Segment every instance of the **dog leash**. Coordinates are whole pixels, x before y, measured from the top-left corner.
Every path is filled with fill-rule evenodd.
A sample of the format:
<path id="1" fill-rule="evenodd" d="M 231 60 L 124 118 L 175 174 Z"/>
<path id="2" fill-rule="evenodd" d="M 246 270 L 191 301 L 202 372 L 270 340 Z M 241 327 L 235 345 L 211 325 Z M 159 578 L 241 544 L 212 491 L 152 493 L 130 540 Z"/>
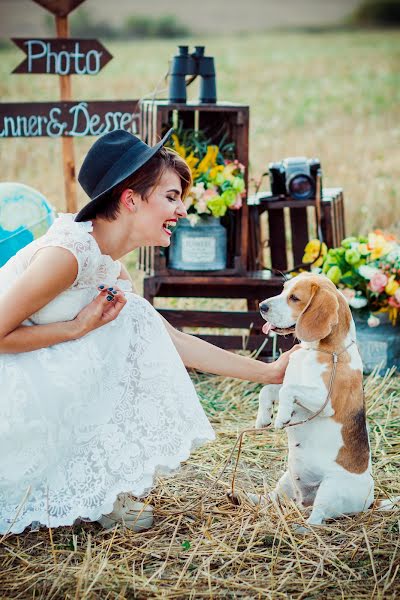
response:
<path id="1" fill-rule="evenodd" d="M 332 355 L 332 363 L 333 365 L 329 382 L 328 391 L 325 401 L 319 410 L 306 419 L 295 423 L 290 423 L 284 426 L 285 428 L 299 425 L 310 421 L 318 416 L 325 408 L 330 400 L 334 381 L 336 374 L 337 366 L 338 362 L 338 358 L 352 346 L 355 342 L 353 339 L 343 350 L 338 353 L 329 351 L 323 349 L 309 348 L 302 348 L 309 351 L 310 350 Z M 297 404 L 306 410 L 304 406 L 303 406 L 297 400 Z"/>

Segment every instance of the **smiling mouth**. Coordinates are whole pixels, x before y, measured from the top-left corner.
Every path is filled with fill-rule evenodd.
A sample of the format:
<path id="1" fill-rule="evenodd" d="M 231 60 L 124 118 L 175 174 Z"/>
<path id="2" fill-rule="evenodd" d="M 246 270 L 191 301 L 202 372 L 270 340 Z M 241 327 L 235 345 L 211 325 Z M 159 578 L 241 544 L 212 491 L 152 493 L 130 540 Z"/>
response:
<path id="1" fill-rule="evenodd" d="M 262 332 L 267 335 L 272 331 L 277 334 L 280 335 L 286 335 L 293 334 L 295 331 L 295 324 L 292 325 L 285 328 L 279 327 L 274 325 L 268 321 L 266 321 L 262 328 Z"/>
<path id="2" fill-rule="evenodd" d="M 176 220 L 169 220 L 164 222 L 162 228 L 165 233 L 169 236 L 173 235 L 172 234 L 172 229 L 176 226 L 177 222 Z"/>

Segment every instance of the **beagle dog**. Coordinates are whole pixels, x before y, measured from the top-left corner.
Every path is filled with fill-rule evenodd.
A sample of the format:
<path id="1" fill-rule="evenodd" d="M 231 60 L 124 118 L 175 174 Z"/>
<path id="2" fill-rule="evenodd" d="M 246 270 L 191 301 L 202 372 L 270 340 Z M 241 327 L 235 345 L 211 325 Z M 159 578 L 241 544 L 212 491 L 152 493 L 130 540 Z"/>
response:
<path id="1" fill-rule="evenodd" d="M 266 427 L 271 424 L 273 404 L 279 402 L 274 428 L 286 428 L 289 448 L 288 468 L 269 497 L 275 499 L 286 495 L 303 507 L 312 507 L 307 523 L 318 526 L 326 520 L 345 514 L 363 512 L 372 504 L 374 496 L 374 483 L 371 471 L 371 457 L 369 439 L 366 423 L 362 376 L 362 362 L 357 348 L 355 326 L 345 297 L 326 276 L 302 273 L 285 283 L 282 294 L 263 301 L 260 305 L 261 314 L 266 321 L 262 332 L 274 331 L 278 334 L 294 333 L 301 343 L 300 349 L 291 355 L 282 385 L 267 385 L 260 391 L 256 428 Z M 252 502 L 266 502 L 252 493 Z"/>

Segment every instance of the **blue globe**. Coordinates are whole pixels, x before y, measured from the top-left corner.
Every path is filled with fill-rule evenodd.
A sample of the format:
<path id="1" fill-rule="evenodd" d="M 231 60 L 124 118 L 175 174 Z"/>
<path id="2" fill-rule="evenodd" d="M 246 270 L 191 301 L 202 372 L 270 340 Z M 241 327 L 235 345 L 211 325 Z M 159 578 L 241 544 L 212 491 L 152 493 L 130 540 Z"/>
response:
<path id="1" fill-rule="evenodd" d="M 54 220 L 55 216 L 54 210 L 43 195 L 35 189 L 23 184 L 14 182 L 2 182 L 0 186 L 0 267 L 4 265 L 16 252 L 32 241 L 45 233 Z"/>

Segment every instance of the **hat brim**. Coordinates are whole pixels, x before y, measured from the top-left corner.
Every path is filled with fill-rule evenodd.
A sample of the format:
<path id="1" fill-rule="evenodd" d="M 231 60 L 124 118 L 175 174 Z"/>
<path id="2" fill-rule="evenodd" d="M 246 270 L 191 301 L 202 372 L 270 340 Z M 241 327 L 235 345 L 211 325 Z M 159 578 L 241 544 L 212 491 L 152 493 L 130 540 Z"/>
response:
<path id="1" fill-rule="evenodd" d="M 136 157 L 137 152 L 135 148 L 125 153 L 115 165 L 108 175 L 113 179 L 113 183 L 104 189 L 103 189 L 88 203 L 79 211 L 75 218 L 75 221 L 85 221 L 88 215 L 90 215 L 97 206 L 101 205 L 104 196 L 125 179 L 137 171 L 153 157 L 168 140 L 174 131 L 172 127 L 155 146 L 149 147 L 147 151 L 142 153 L 138 161 Z M 132 158 L 136 158 L 136 161 L 131 160 L 130 155 L 132 155 Z M 113 171 L 118 172 L 118 175 L 114 175 Z"/>

